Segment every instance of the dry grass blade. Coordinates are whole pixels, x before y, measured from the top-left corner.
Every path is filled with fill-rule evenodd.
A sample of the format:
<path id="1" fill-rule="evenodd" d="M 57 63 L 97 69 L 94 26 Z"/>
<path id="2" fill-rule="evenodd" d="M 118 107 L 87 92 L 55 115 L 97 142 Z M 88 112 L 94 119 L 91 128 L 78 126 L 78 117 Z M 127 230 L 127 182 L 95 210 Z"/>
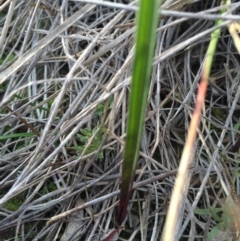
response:
<path id="1" fill-rule="evenodd" d="M 175 1 L 171 0 L 165 0 L 167 1 L 162 1 L 164 2 L 162 6 L 162 8 L 170 10 L 176 10 L 174 9 L 181 10 L 182 10 L 182 9 L 187 7 L 188 5 L 198 1 L 200 0 L 179 0 Z"/>
<path id="2" fill-rule="evenodd" d="M 116 225 L 115 221 L 119 190 L 124 141 L 126 134 L 127 107 L 132 66 L 134 39 L 134 12 L 137 8 L 135 0 L 128 4 L 124 1 L 98 1 L 94 4 L 78 1 L 32 0 L 30 5 L 28 1 L 15 1 L 15 6 L 11 8 L 12 0 L 1 1 L 0 29 L 8 31 L 2 38 L 3 44 L 0 50 L 0 196 L 0 240 L 44 240 L 48 241 L 66 239 L 87 241 L 104 239 Z M 227 167 L 234 177 L 236 192 L 240 192 L 238 153 L 229 153 L 240 135 L 239 120 L 239 55 L 227 30 L 227 26 L 231 21 L 239 19 L 239 1 L 231 3 L 231 14 L 219 15 L 219 0 L 207 1 L 200 0 L 184 7 L 184 11 L 177 9 L 171 11 L 162 9 L 161 25 L 157 32 L 156 50 L 144 128 L 140 149 L 140 156 L 124 230 L 115 234 L 117 240 L 137 240 L 144 239 L 154 241 L 161 239 L 169 201 L 194 105 L 204 57 L 211 33 L 216 27 L 213 22 L 217 18 L 221 18 L 225 21 L 219 27 L 223 30 L 216 53 L 216 60 L 213 65 L 210 85 L 206 95 L 205 107 L 201 120 L 194 158 L 196 165 L 191 170 L 190 188 L 185 197 L 182 208 L 182 220 L 179 224 L 177 239 L 202 240 L 218 224 L 213 218 L 194 213 L 194 209 L 209 208 L 214 204 L 218 209 L 220 199 L 226 197 L 223 185 L 228 186 L 229 182 L 222 167 L 218 162 L 221 152 L 227 157 Z M 77 238 L 69 226 L 77 223 L 79 230 Z M 97 2 L 106 3 L 110 6 L 98 5 Z M 54 222 L 50 222 L 56 217 L 61 217 Z"/>
<path id="3" fill-rule="evenodd" d="M 204 60 L 203 69 L 201 80 L 196 97 L 196 102 L 194 111 L 191 120 L 187 136 L 182 154 L 180 161 L 179 169 L 172 195 L 168 213 L 166 223 L 164 234 L 164 241 L 174 240 L 178 231 L 176 227 L 181 211 L 181 205 L 183 202 L 183 198 L 186 194 L 185 193 L 189 186 L 188 167 L 192 162 L 194 158 L 194 147 L 197 135 L 197 132 L 201 117 L 202 110 L 204 105 L 206 96 L 209 79 L 213 62 L 213 58 L 215 54 L 216 49 L 220 34 L 220 30 L 218 29 L 211 34 L 211 40 L 208 47 L 206 54 L 206 59 Z M 220 20 L 216 22 L 216 25 L 220 25 L 222 21 Z"/>
<path id="4" fill-rule="evenodd" d="M 240 28 L 240 24 L 237 22 L 233 22 L 231 23 L 230 23 L 228 28 L 230 33 L 232 37 L 236 48 L 239 54 L 240 54 L 240 40 L 239 36 Z"/>
<path id="5" fill-rule="evenodd" d="M 31 60 L 31 58 L 44 48 L 59 35 L 64 31 L 70 27 L 77 21 L 82 18 L 89 12 L 95 8 L 95 6 L 91 4 L 87 5 L 86 5 L 78 11 L 71 16 L 60 25 L 53 30 L 44 38 L 36 45 L 22 56 L 19 57 L 17 61 L 8 68 L 0 73 L 0 84 L 1 84 L 8 78 L 25 64 L 29 61 Z M 5 35 L 1 35 L 2 38 Z"/>

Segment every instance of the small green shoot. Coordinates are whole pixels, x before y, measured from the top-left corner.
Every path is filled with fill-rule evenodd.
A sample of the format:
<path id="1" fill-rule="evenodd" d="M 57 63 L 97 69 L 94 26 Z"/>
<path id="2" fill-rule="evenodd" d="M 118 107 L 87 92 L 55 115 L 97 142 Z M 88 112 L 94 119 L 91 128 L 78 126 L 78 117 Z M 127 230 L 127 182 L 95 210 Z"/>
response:
<path id="1" fill-rule="evenodd" d="M 237 206 L 235 207 L 232 206 L 230 201 L 227 198 L 226 200 L 223 207 L 221 208 L 210 208 L 212 207 L 205 209 L 196 209 L 195 208 L 194 213 L 200 215 L 211 215 L 216 222 L 216 224 L 211 230 L 208 235 L 207 240 L 207 241 L 211 241 L 215 238 L 219 231 L 223 232 L 227 234 L 230 232 L 234 232 L 233 230 L 234 225 L 238 227 L 239 226 L 238 215 L 234 212 L 238 213 L 239 212 L 239 208 Z M 217 215 L 221 212 L 221 216 Z"/>
<path id="2" fill-rule="evenodd" d="M 0 61 L 0 65 L 2 65 L 5 61 L 5 63 L 8 62 L 12 61 L 15 57 L 15 56 L 16 55 L 12 54 L 8 56 L 3 56 L 2 60 L 1 58 Z"/>
<path id="3" fill-rule="evenodd" d="M 103 136 L 106 132 L 106 128 L 100 128 L 99 132 L 98 130 L 99 128 L 99 124 L 91 130 L 86 128 L 81 130 L 81 134 L 77 134 L 78 140 L 80 141 L 81 145 L 73 147 L 72 148 L 78 152 L 79 152 L 79 156 L 80 155 L 84 152 L 84 154 L 89 154 L 98 150 L 101 145 Z M 100 151 L 98 155 L 98 158 L 101 159 L 103 158 L 103 151 Z M 85 151 L 86 146 L 87 148 Z"/>
<path id="4" fill-rule="evenodd" d="M 222 221 L 221 216 L 220 218 L 217 214 L 223 211 L 223 209 L 221 208 L 209 208 L 205 209 L 195 209 L 194 212 L 195 214 L 204 215 L 212 215 L 212 216 L 216 222 L 220 222 Z"/>
<path id="5" fill-rule="evenodd" d="M 22 192 L 21 194 L 14 197 L 7 201 L 3 206 L 5 208 L 11 211 L 13 211 L 13 212 L 18 210 L 21 206 L 25 200 L 24 194 Z"/>
<path id="6" fill-rule="evenodd" d="M 97 115 L 96 116 L 102 117 L 104 113 L 105 107 L 106 104 L 104 103 L 102 103 L 98 105 L 93 115 L 93 116 Z M 113 106 L 113 99 L 111 96 L 108 101 L 109 101 L 108 107 L 107 109 L 111 110 Z"/>

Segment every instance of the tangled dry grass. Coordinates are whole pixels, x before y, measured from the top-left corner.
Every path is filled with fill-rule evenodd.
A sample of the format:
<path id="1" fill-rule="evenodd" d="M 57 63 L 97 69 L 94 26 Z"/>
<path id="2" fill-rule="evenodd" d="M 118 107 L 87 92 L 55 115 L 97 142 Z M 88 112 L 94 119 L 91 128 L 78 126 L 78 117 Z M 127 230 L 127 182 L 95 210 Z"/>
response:
<path id="1" fill-rule="evenodd" d="M 40 0 L 28 1 L 1 1 L 0 25 L 2 32 L 0 43 L 1 68 L 0 141 L 0 240 L 70 240 L 101 240 L 115 225 L 115 217 L 119 190 L 122 156 L 125 132 L 135 26 L 134 21 L 135 2 L 127 4 L 120 1 L 109 2 L 109 6 L 97 4 L 89 4 L 80 0 L 66 1 Z M 116 240 L 160 240 L 167 210 L 169 200 L 195 101 L 195 95 L 201 74 L 201 69 L 211 32 L 214 28 L 214 14 L 218 14 L 220 0 L 202 1 L 186 1 L 188 5 L 168 5 L 166 0 L 157 34 L 156 50 L 147 111 L 135 184 L 125 228 Z M 210 215 L 200 216 L 193 212 L 195 208 L 218 207 L 225 196 L 224 190 L 225 186 L 229 189 L 230 181 L 219 160 L 224 154 L 230 174 L 238 171 L 238 156 L 227 152 L 237 147 L 235 143 L 239 134 L 239 100 L 239 58 L 226 27 L 230 20 L 225 20 L 214 63 L 198 138 L 193 155 L 193 167 L 189 172 L 190 189 L 186 191 L 185 204 L 179 213 L 178 240 L 203 240 L 216 223 Z M 240 4 L 236 2 L 232 6 L 233 13 L 239 13 Z M 236 176 L 236 192 L 240 192 L 240 180 Z"/>

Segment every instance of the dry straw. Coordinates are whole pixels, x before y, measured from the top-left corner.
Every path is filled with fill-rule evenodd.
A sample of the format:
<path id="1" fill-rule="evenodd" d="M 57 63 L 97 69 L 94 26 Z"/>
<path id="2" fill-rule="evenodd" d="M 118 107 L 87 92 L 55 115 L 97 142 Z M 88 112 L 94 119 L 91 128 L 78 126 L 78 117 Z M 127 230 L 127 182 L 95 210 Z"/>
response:
<path id="1" fill-rule="evenodd" d="M 134 43 L 136 1 L 85 1 L 42 1 L 8 1 L 0 1 L 0 25 L 1 31 L 0 44 L 0 193 L 0 240 L 102 240 L 117 227 L 116 219 L 121 181 L 121 174 L 127 123 Z M 175 232 L 175 239 L 200 240 L 206 239 L 214 228 L 224 220 L 224 216 L 218 220 L 214 219 L 216 213 L 200 214 L 195 211 L 222 208 L 222 199 L 229 195 L 230 181 L 234 182 L 237 194 L 239 193 L 238 160 L 237 145 L 233 154 L 228 152 L 236 142 L 239 134 L 239 55 L 236 50 L 239 39 L 237 34 L 240 2 L 232 1 L 224 15 L 219 12 L 227 6 L 220 6 L 218 0 L 200 1 L 175 1 L 181 5 L 174 5 L 174 1 L 164 1 L 164 8 L 160 8 L 161 17 L 156 33 L 156 42 L 151 80 L 136 172 L 126 218 L 114 234 L 116 240 L 161 240 L 169 204 L 181 155 L 194 110 L 206 52 L 213 30 L 222 29 L 215 54 L 197 137 L 192 154 L 195 165 L 189 169 L 189 187 L 184 194 Z M 226 172 L 219 160 L 224 157 L 232 179 L 227 178 Z M 221 25 L 213 25 L 217 19 L 222 19 Z M 230 219 L 230 230 L 233 224 Z"/>

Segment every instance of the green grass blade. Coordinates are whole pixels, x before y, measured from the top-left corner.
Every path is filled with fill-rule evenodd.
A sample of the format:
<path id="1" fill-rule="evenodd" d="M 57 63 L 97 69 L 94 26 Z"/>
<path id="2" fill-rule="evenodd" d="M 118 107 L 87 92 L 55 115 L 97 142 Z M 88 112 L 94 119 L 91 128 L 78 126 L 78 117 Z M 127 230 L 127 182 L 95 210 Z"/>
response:
<path id="1" fill-rule="evenodd" d="M 120 197 L 120 203 L 118 217 L 118 223 L 120 226 L 125 217 L 128 203 L 131 193 L 133 179 L 139 154 L 140 141 L 141 139 L 146 107 L 149 88 L 151 75 L 152 64 L 155 42 L 156 29 L 158 21 L 158 11 L 161 0 L 139 0 L 139 10 L 137 14 L 137 29 L 135 55 L 133 66 L 133 72 L 129 110 L 129 116 L 127 128 L 127 133 L 124 154 L 124 158 L 122 176 L 122 181 Z"/>
<path id="2" fill-rule="evenodd" d="M 29 132 L 25 133 L 15 133 L 13 134 L 0 136 L 0 141 L 13 138 L 29 137 L 35 136 L 36 134 L 32 132 Z"/>

